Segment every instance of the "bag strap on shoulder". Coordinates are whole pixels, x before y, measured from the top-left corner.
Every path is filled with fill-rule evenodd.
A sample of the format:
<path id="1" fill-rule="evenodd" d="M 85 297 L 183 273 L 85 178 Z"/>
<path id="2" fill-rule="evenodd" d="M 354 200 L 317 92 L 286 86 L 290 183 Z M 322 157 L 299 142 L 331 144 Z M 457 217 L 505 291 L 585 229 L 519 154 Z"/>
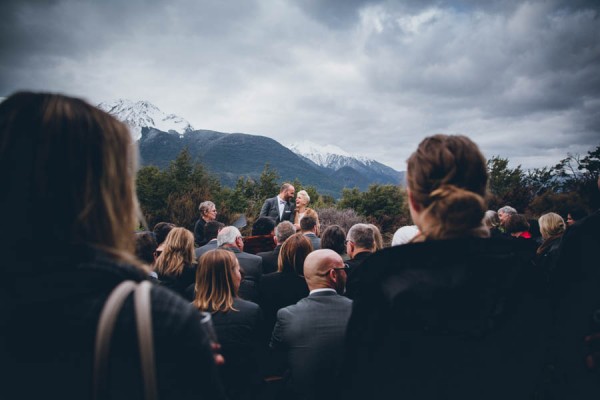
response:
<path id="1" fill-rule="evenodd" d="M 139 285 L 133 281 L 124 281 L 117 286 L 108 297 L 101 312 L 97 330 L 94 353 L 93 392 L 93 399 L 98 400 L 102 398 L 107 387 L 108 375 L 108 365 L 111 341 L 117 318 L 128 295 L 134 291 L 134 308 L 140 355 L 144 392 L 146 400 L 158 400 L 155 371 L 153 337 L 152 330 L 150 293 L 152 285 L 149 281 L 143 281 Z"/>

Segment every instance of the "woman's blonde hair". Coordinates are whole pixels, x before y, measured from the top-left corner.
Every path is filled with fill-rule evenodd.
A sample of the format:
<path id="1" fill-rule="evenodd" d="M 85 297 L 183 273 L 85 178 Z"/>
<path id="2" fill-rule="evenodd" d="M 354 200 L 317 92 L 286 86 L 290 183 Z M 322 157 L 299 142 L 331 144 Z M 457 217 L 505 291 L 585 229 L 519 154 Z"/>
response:
<path id="1" fill-rule="evenodd" d="M 552 212 L 542 215 L 538 220 L 541 234 L 543 239 L 546 239 L 563 234 L 566 228 L 565 223 L 562 217 L 558 214 Z"/>
<path id="2" fill-rule="evenodd" d="M 296 194 L 297 198 L 298 196 L 303 197 L 307 200 L 307 203 L 311 202 L 310 201 L 310 197 L 307 192 L 306 190 L 301 190 Z"/>
<path id="3" fill-rule="evenodd" d="M 176 276 L 181 275 L 185 265 L 191 265 L 194 260 L 194 237 L 191 231 L 181 227 L 176 227 L 171 230 L 163 243 L 163 249 L 155 263 L 155 270 L 158 274 Z"/>
<path id="4" fill-rule="evenodd" d="M 413 201 L 422 208 L 420 232 L 427 239 L 447 239 L 468 236 L 489 236 L 489 231 L 481 224 L 486 208 L 485 198 L 488 178 L 486 161 L 476 144 L 465 136 L 443 135 L 434 135 L 423 140 L 407 161 L 407 180 Z"/>
<path id="5" fill-rule="evenodd" d="M 198 267 L 196 272 L 195 293 L 195 298 L 192 304 L 201 311 L 218 312 L 237 311 L 233 306 L 234 299 L 237 295 L 237 290 L 233 280 L 234 270 L 239 261 L 232 252 L 221 249 L 215 249 L 207 252 L 200 257 Z"/>
<path id="6" fill-rule="evenodd" d="M 304 262 L 309 253 L 313 251 L 313 247 L 309 239 L 301 233 L 296 233 L 285 240 L 280 250 L 278 258 L 278 272 L 293 272 L 303 277 L 303 272 Z"/>
<path id="7" fill-rule="evenodd" d="M 22 92 L 12 95 L 0 104 L 0 183 L 2 204 L 21 221 L 24 230 L 36 226 L 43 230 L 44 245 L 60 253 L 60 247 L 76 245 L 89 245 L 104 250 L 118 259 L 135 264 L 133 231 L 138 226 L 138 206 L 135 188 L 135 177 L 137 165 L 136 149 L 126 126 L 108 114 L 79 99 L 56 94 Z M 40 233 L 32 231 L 12 234 L 15 243 L 4 243 L 15 252 L 21 247 L 28 248 L 35 241 L 27 239 Z"/>

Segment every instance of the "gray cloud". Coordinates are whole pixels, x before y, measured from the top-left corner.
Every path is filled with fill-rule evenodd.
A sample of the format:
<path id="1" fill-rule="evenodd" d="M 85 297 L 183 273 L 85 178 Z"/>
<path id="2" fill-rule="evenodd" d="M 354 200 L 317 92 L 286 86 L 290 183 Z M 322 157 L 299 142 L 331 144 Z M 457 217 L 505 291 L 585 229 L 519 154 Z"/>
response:
<path id="1" fill-rule="evenodd" d="M 335 144 L 351 152 L 367 155 L 402 170 L 404 161 L 424 136 L 440 132 L 470 135 L 488 156 L 497 154 L 530 168 L 554 164 L 568 152 L 584 153 L 600 143 L 600 31 L 598 2 L 590 1 L 396 1 L 354 0 L 350 1 L 282 0 L 206 1 L 180 0 L 80 2 L 74 0 L 1 2 L 0 11 L 6 19 L 0 27 L 0 97 L 22 89 L 66 92 L 97 102 L 121 97 L 150 100 L 165 111 L 180 114 L 198 128 L 269 135 L 285 144 L 302 139 Z"/>

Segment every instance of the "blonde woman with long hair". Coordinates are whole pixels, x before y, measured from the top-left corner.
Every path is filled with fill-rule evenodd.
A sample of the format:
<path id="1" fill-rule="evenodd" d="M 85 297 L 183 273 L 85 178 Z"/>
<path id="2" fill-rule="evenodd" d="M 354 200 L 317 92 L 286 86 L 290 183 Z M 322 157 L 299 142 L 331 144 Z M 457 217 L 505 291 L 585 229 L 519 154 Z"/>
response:
<path id="1" fill-rule="evenodd" d="M 163 250 L 156 260 L 154 268 L 160 282 L 165 286 L 173 290 L 184 296 L 185 290 L 195 281 L 196 266 L 194 263 L 194 237 L 191 231 L 180 227 L 176 227 L 171 230 L 163 243 Z"/>
<path id="2" fill-rule="evenodd" d="M 194 287 L 194 299 L 192 303 L 198 310 L 212 313 L 213 324 L 221 347 L 222 353 L 226 361 L 221 370 L 221 376 L 225 384 L 226 390 L 231 399 L 254 399 L 261 383 L 258 371 L 258 331 L 262 318 L 261 309 L 257 304 L 241 299 L 238 294 L 242 276 L 239 263 L 233 252 L 220 249 L 208 251 L 200 257 Z"/>

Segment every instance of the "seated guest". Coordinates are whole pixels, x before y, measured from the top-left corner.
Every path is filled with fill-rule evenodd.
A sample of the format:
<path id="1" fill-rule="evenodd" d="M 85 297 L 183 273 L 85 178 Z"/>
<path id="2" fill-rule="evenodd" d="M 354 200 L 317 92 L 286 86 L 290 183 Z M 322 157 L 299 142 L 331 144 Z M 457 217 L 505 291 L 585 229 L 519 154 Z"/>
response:
<path id="1" fill-rule="evenodd" d="M 362 263 L 364 285 L 354 300 L 352 313 L 346 333 L 346 352 L 341 399 L 388 398 L 394 397 L 412 399 L 524 399 L 537 397 L 544 378 L 544 359 L 549 343 L 547 333 L 551 321 L 547 303 L 530 293 L 530 283 L 525 280 L 529 266 L 524 241 L 489 238 L 489 231 L 482 223 L 486 207 L 485 200 L 488 178 L 486 161 L 476 145 L 465 136 L 436 135 L 424 139 L 407 161 L 408 202 L 411 215 L 421 234 L 409 244 L 387 248 L 373 254 Z M 498 385 L 498 376 L 510 384 Z"/>
<path id="2" fill-rule="evenodd" d="M 487 210 L 484 216 L 484 222 L 485 226 L 489 229 L 490 233 L 490 237 L 498 237 L 503 235 L 503 233 L 500 229 L 500 220 L 496 211 L 492 210 Z"/>
<path id="3" fill-rule="evenodd" d="M 506 224 L 512 215 L 516 215 L 518 211 L 514 208 L 510 206 L 502 206 L 498 211 L 498 217 L 500 221 L 500 227 L 503 231 L 504 230 Z"/>
<path id="4" fill-rule="evenodd" d="M 373 229 L 375 247 L 375 251 L 377 251 L 383 249 L 383 238 L 379 229 L 376 225 L 372 224 L 367 224 Z"/>
<path id="5" fill-rule="evenodd" d="M 215 220 L 217 216 L 217 212 L 215 204 L 211 201 L 203 201 L 199 206 L 200 217 L 197 221 L 194 227 L 194 237 L 196 246 L 202 246 L 208 242 L 208 239 L 204 235 L 204 227 L 207 222 Z"/>
<path id="6" fill-rule="evenodd" d="M 568 212 L 567 215 L 567 226 L 571 226 L 572 225 L 576 222 L 586 217 L 588 215 L 587 214 L 584 209 L 583 209 L 579 207 L 571 207 Z"/>
<path id="7" fill-rule="evenodd" d="M 243 279 L 241 284 L 239 293 L 241 298 L 250 301 L 256 301 L 258 294 L 258 283 L 262 274 L 262 258 L 258 256 L 244 252 L 244 243 L 240 232 L 236 227 L 230 226 L 226 226 L 217 234 L 217 247 L 233 252 L 239 262 L 243 275 Z"/>
<path id="8" fill-rule="evenodd" d="M 204 236 L 207 241 L 208 242 L 204 245 L 195 249 L 195 256 L 196 260 L 200 258 L 201 255 L 210 250 L 213 250 L 217 248 L 217 237 L 219 232 L 225 225 L 218 221 L 214 220 L 206 223 L 204 227 Z"/>
<path id="9" fill-rule="evenodd" d="M 283 244 L 279 253 L 278 266 L 278 271 L 270 274 L 263 275 L 260 282 L 260 287 L 258 303 L 263 311 L 264 319 L 264 327 L 263 332 L 265 341 L 267 343 L 275 323 L 277 311 L 281 308 L 295 303 L 308 295 L 308 288 L 303 276 L 304 261 L 309 253 L 313 251 L 311 243 L 305 236 L 300 233 L 296 233 L 289 237 Z"/>
<path id="10" fill-rule="evenodd" d="M 419 233 L 418 228 L 414 225 L 407 225 L 402 227 L 401 227 L 394 233 L 391 244 L 393 246 L 401 245 L 406 244 L 412 241 Z"/>
<path id="11" fill-rule="evenodd" d="M 0 399 L 74 399 L 107 398 L 140 399 L 144 397 L 141 370 L 133 295 L 128 296 L 115 322 L 105 382 L 97 391 L 93 387 L 94 344 L 101 312 L 108 297 L 116 287 L 126 281 L 143 282 L 149 269 L 134 256 L 134 228 L 139 225 L 137 200 L 135 188 L 136 148 L 128 127 L 108 114 L 79 99 L 56 94 L 34 93 L 17 93 L 3 100 L 0 104 L 0 200 L 5 209 L 4 222 L 11 226 L 11 234 L 3 234 L 0 244 L 2 279 L 0 283 L 0 360 L 2 379 Z M 162 286 L 151 285 L 148 307 L 152 310 L 151 334 L 157 371 L 156 375 L 157 399 L 224 399 L 206 334 L 202 330 L 200 315 L 190 304 Z M 44 234 L 43 240 L 39 240 L 41 230 Z"/>
<path id="12" fill-rule="evenodd" d="M 317 235 L 318 230 L 317 219 L 312 216 L 304 216 L 300 221 L 301 233 L 305 236 L 310 240 L 314 250 L 321 248 L 321 239 Z"/>
<path id="13" fill-rule="evenodd" d="M 507 218 L 504 224 L 505 232 L 515 238 L 531 239 L 531 235 L 529 231 L 530 225 L 525 216 L 521 214 L 514 214 Z"/>
<path id="14" fill-rule="evenodd" d="M 350 259 L 349 255 L 346 252 L 346 246 L 345 242 L 346 238 L 346 234 L 343 228 L 338 225 L 331 225 L 324 230 L 321 235 L 321 249 L 330 249 L 334 251 L 340 255 L 345 262 Z"/>
<path id="15" fill-rule="evenodd" d="M 256 254 L 262 258 L 262 266 L 263 274 L 266 274 L 277 271 L 278 267 L 277 266 L 278 258 L 282 244 L 292 235 L 295 233 L 295 229 L 293 225 L 290 221 L 283 221 L 275 227 L 275 238 L 276 247 L 272 251 L 262 252 Z"/>
<path id="16" fill-rule="evenodd" d="M 200 310 L 212 313 L 212 321 L 221 349 L 221 353 L 225 359 L 225 364 L 220 367 L 221 376 L 228 395 L 230 399 L 255 399 L 261 382 L 258 367 L 257 357 L 258 353 L 258 330 L 261 319 L 261 310 L 257 304 L 238 298 L 238 293 L 242 279 L 239 263 L 234 254 L 226 250 L 216 249 L 203 254 L 199 261 L 194 288 L 195 295 L 192 304 Z"/>
<path id="17" fill-rule="evenodd" d="M 346 248 L 348 255 L 352 258 L 346 262 L 350 269 L 346 286 L 346 296 L 352 299 L 360 292 L 362 269 L 362 264 L 375 250 L 375 236 L 372 227 L 368 224 L 359 223 L 352 226 L 348 233 L 346 241 Z"/>
<path id="18" fill-rule="evenodd" d="M 135 232 L 135 254 L 141 261 L 150 266 L 154 263 L 154 253 L 158 245 L 155 236 L 152 232 L 148 231 L 144 231 L 140 232 Z"/>
<path id="19" fill-rule="evenodd" d="M 173 290 L 183 296 L 186 288 L 194 282 L 196 269 L 194 254 L 194 239 L 193 234 L 189 230 L 180 227 L 171 229 L 164 242 L 163 250 L 155 262 L 154 269 L 161 284 Z"/>
<path id="20" fill-rule="evenodd" d="M 297 193 L 296 198 L 294 216 L 293 222 L 295 227 L 297 231 L 301 229 L 300 222 L 301 219 L 306 216 L 311 216 L 315 218 L 317 227 L 321 226 L 320 225 L 318 215 L 316 211 L 308 207 L 310 201 L 310 197 L 305 190 L 301 190 Z M 319 233 L 317 230 L 317 236 Z"/>
<path id="21" fill-rule="evenodd" d="M 153 231 L 157 242 L 157 246 L 154 254 L 154 259 L 155 261 L 163 250 L 163 245 L 164 241 L 171 230 L 177 226 L 171 223 L 165 222 L 159 222 L 154 226 Z"/>
<path id="22" fill-rule="evenodd" d="M 565 231 L 566 225 L 562 217 L 555 213 L 549 213 L 542 215 L 539 219 L 540 230 L 543 240 L 536 252 L 535 263 L 539 268 L 541 273 L 546 277 L 546 281 L 550 279 L 550 274 L 554 269 L 558 256 L 558 252 L 561 238 Z"/>
<path id="23" fill-rule="evenodd" d="M 341 257 L 331 249 L 316 250 L 307 256 L 304 266 L 304 276 L 310 291 L 309 296 L 302 299 L 295 304 L 280 309 L 277 314 L 277 319 L 269 346 L 274 350 L 285 354 L 290 375 L 289 386 L 294 397 L 300 399 L 334 399 L 339 393 L 339 387 L 331 382 L 339 374 L 342 361 L 346 327 L 352 310 L 352 301 L 341 295 L 344 291 L 346 276 L 346 267 Z"/>
<path id="24" fill-rule="evenodd" d="M 268 217 L 259 217 L 254 223 L 252 227 L 252 236 L 243 238 L 244 242 L 244 251 L 251 254 L 256 254 L 260 252 L 272 251 L 276 245 L 274 238 L 275 223 L 273 219 Z"/>
<path id="25" fill-rule="evenodd" d="M 154 233 L 149 231 L 145 231 L 141 232 L 135 232 L 135 254 L 138 258 L 142 262 L 151 267 L 154 263 L 154 256 L 157 246 L 157 244 Z M 158 277 L 155 271 L 151 270 L 149 274 L 150 279 L 156 282 L 158 281 Z"/>

